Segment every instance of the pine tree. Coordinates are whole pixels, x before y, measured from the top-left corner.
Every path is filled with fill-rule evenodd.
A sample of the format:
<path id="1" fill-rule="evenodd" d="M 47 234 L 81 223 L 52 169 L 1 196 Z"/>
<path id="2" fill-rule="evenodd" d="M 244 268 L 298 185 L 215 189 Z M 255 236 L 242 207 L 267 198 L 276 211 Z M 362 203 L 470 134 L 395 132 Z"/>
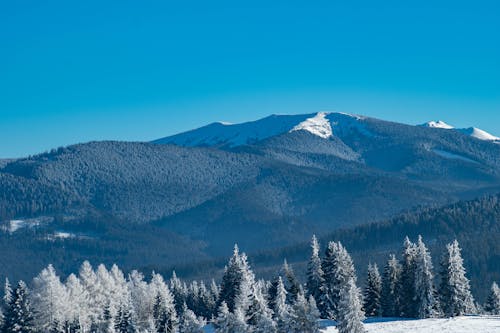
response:
<path id="1" fill-rule="evenodd" d="M 70 274 L 67 279 L 65 285 L 67 292 L 68 302 L 68 306 L 66 319 L 71 325 L 73 332 L 77 327 L 87 332 L 91 323 L 91 313 L 88 292 L 83 287 L 78 278 L 74 274 Z"/>
<path id="2" fill-rule="evenodd" d="M 204 331 L 203 327 L 206 325 L 206 321 L 197 317 L 194 312 L 187 307 L 186 302 L 183 305 L 182 313 L 179 326 L 179 333 L 203 333 Z"/>
<path id="3" fill-rule="evenodd" d="M 329 318 L 335 319 L 337 315 L 337 310 L 340 299 L 340 293 L 345 287 L 347 283 L 350 279 L 356 279 L 354 266 L 351 258 L 347 251 L 340 242 L 329 242 L 322 265 L 324 273 L 325 287 L 321 303 L 324 304 Z"/>
<path id="4" fill-rule="evenodd" d="M 340 296 L 340 301 L 338 306 L 337 327 L 339 333 L 362 333 L 366 332 L 362 322 L 365 319 L 360 300 L 361 296 L 360 291 L 357 287 L 354 278 L 350 278 L 349 280 L 341 291 Z"/>
<path id="5" fill-rule="evenodd" d="M 458 243 L 456 240 L 446 246 L 446 253 L 441 264 L 441 282 L 440 291 L 441 303 L 444 314 L 451 317 L 474 313 L 475 309 L 474 300 L 471 293 L 469 280 L 465 277 L 465 270 L 463 266 L 463 260 L 461 256 L 461 251 Z"/>
<path id="6" fill-rule="evenodd" d="M 319 333 L 319 328 L 318 321 L 320 314 L 316 306 L 315 300 L 311 295 L 308 301 L 302 292 L 297 295 L 297 299 L 292 308 L 290 314 L 290 321 L 289 328 L 291 333 Z"/>
<path id="7" fill-rule="evenodd" d="M 401 266 L 401 276 L 398 288 L 399 304 L 400 307 L 399 312 L 400 317 L 405 317 L 412 318 L 417 317 L 417 306 L 415 302 L 416 297 L 415 290 L 415 261 L 417 249 L 415 243 L 411 243 L 407 236 L 404 241 Z"/>
<path id="8" fill-rule="evenodd" d="M 500 289 L 496 282 L 492 282 L 491 290 L 484 307 L 485 311 L 486 311 L 491 314 L 496 315 L 500 315 Z"/>
<path id="9" fill-rule="evenodd" d="M 434 284 L 433 282 L 434 278 L 432 271 L 433 267 L 430 254 L 423 242 L 422 237 L 419 236 L 416 249 L 415 266 L 415 277 L 414 284 L 416 307 L 417 312 L 416 313 L 418 318 L 428 318 L 437 316 L 438 306 L 439 304 L 436 299 Z"/>
<path id="10" fill-rule="evenodd" d="M 175 308 L 173 297 L 168 287 L 165 283 L 161 275 L 153 273 L 153 276 L 150 285 L 151 295 L 155 295 L 153 303 L 153 315 L 158 333 L 167 333 L 175 332 L 178 324 L 178 320 Z"/>
<path id="11" fill-rule="evenodd" d="M 28 291 L 26 285 L 23 281 L 20 281 L 12 294 L 11 301 L 8 306 L 5 316 L 5 320 L 3 328 L 3 332 L 8 333 L 31 333 L 35 332 L 35 329 L 33 315 L 28 295 Z"/>
<path id="12" fill-rule="evenodd" d="M 382 315 L 385 317 L 395 317 L 399 315 L 399 303 L 398 286 L 400 282 L 401 269 L 400 265 L 396 259 L 394 254 L 391 254 L 390 258 L 384 268 L 384 272 L 382 280 L 382 284 L 381 305 Z"/>
<path id="13" fill-rule="evenodd" d="M 230 312 L 234 310 L 237 295 L 238 295 L 243 274 L 242 259 L 239 253 L 238 245 L 235 244 L 233 254 L 224 270 L 224 274 L 222 280 L 219 300 L 219 304 L 225 302 L 228 307 Z"/>
<path id="14" fill-rule="evenodd" d="M 5 279 L 4 290 L 4 295 L 3 297 L 4 305 L 7 306 L 9 305 L 12 299 L 12 293 L 13 293 L 11 285 L 8 278 Z"/>
<path id="15" fill-rule="evenodd" d="M 215 321 L 215 333 L 245 333 L 249 332 L 249 328 L 247 324 L 246 325 L 245 315 L 240 308 L 236 307 L 234 313 L 231 313 L 225 301 L 223 301 L 219 309 L 218 317 Z"/>
<path id="16" fill-rule="evenodd" d="M 327 317 L 327 312 L 322 302 L 323 301 L 322 296 L 324 292 L 324 274 L 321 263 L 321 260 L 319 256 L 319 244 L 316 237 L 314 235 L 311 242 L 312 253 L 307 267 L 307 281 L 306 286 L 308 295 L 313 296 L 320 312 L 323 317 Z"/>
<path id="17" fill-rule="evenodd" d="M 135 323 L 137 331 L 147 331 L 151 326 L 151 322 L 153 322 L 151 314 L 152 303 L 153 303 L 148 284 L 144 279 L 143 274 L 135 270 L 129 274 L 128 281 L 128 287 L 131 297 L 131 302 L 133 311 L 132 314 L 133 322 Z"/>
<path id="18" fill-rule="evenodd" d="M 381 303 L 382 283 L 378 268 L 376 264 L 369 264 L 368 269 L 367 283 L 366 284 L 364 302 L 364 310 L 367 316 L 371 316 L 372 317 L 377 316 L 381 316 Z"/>
<path id="19" fill-rule="evenodd" d="M 252 327 L 254 332 L 263 332 L 261 333 L 270 332 L 268 333 L 276 332 L 276 325 L 274 321 L 272 316 L 273 314 L 272 310 L 269 309 L 265 295 L 263 293 L 263 288 L 266 287 L 259 284 L 254 290 L 254 295 L 252 303 L 248 311 L 248 318 L 247 323 Z"/>

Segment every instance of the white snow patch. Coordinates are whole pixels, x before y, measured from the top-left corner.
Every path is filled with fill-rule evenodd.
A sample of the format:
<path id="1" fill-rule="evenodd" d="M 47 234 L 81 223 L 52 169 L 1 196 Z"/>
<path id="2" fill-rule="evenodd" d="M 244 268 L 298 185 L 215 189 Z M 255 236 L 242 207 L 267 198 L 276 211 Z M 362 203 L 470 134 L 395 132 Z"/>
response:
<path id="1" fill-rule="evenodd" d="M 52 217 L 41 216 L 43 217 L 32 218 L 26 219 L 16 219 L 7 221 L 2 223 L 1 229 L 6 232 L 13 233 L 21 229 L 26 228 L 31 228 L 39 226 L 43 224 L 49 223 L 53 221 Z"/>
<path id="2" fill-rule="evenodd" d="M 319 112 L 313 117 L 309 118 L 295 126 L 290 132 L 303 130 L 325 139 L 331 137 L 333 133 L 332 128 L 329 121 L 326 117 L 326 112 Z"/>
<path id="3" fill-rule="evenodd" d="M 457 154 L 447 151 L 439 149 L 435 149 L 435 148 L 431 151 L 442 157 L 449 159 L 455 159 L 469 162 L 474 163 L 479 163 L 467 157 Z"/>
<path id="4" fill-rule="evenodd" d="M 456 129 L 459 131 L 465 134 L 478 139 L 480 140 L 491 141 L 500 141 L 500 137 L 495 136 L 485 131 L 478 128 L 472 127 L 468 128 L 462 129 Z"/>
<path id="5" fill-rule="evenodd" d="M 430 121 L 422 125 L 423 126 L 433 128 L 449 129 L 453 129 L 454 127 L 450 125 L 443 121 L 439 120 L 437 121 Z"/>
<path id="6" fill-rule="evenodd" d="M 385 318 L 375 319 L 369 319 L 365 321 L 365 327 L 368 333 L 433 333 L 442 332 L 465 333 L 496 333 L 500 332 L 500 316 L 467 316 L 465 317 L 459 317 L 442 319 L 442 318 L 423 319 L 419 320 L 389 319 Z M 330 326 L 321 331 L 325 333 L 335 333 L 339 331 L 334 326 Z"/>

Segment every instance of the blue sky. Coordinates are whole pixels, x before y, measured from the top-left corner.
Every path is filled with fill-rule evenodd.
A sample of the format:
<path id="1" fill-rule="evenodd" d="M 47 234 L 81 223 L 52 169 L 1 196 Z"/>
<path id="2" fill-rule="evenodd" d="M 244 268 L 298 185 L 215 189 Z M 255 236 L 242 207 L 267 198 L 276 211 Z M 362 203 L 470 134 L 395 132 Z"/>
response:
<path id="1" fill-rule="evenodd" d="M 500 136 L 500 1 L 400 1 L 293 1 L 26 1 L 0 1 L 0 157 L 18 157 L 73 143 L 109 139 L 138 141 L 154 139 L 219 120 L 236 122 L 255 119 L 273 113 L 302 113 L 328 110 L 355 113 L 413 124 L 440 118 L 458 127 L 476 126 Z"/>

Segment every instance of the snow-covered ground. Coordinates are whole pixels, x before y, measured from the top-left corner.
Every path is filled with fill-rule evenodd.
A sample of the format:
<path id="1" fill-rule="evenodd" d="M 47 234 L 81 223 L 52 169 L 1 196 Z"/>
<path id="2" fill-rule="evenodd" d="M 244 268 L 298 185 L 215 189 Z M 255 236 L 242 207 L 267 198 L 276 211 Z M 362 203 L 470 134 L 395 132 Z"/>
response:
<path id="1" fill-rule="evenodd" d="M 392 318 L 371 319 L 367 319 L 365 323 L 365 327 L 368 333 L 448 333 L 500 333 L 500 316 L 468 316 L 466 317 L 461 317 L 442 319 L 403 320 L 399 318 L 391 319 Z M 338 332 L 333 323 L 322 321 L 322 327 L 326 327 L 321 332 L 328 333 L 334 333 Z"/>

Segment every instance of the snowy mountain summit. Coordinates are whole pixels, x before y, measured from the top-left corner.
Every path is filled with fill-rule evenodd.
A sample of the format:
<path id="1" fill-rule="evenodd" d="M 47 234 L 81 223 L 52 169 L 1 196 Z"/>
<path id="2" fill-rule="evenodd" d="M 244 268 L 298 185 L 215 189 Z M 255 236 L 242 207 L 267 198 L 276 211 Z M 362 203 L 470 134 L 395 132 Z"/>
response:
<path id="1" fill-rule="evenodd" d="M 328 139 L 339 133 L 344 133 L 348 130 L 355 129 L 366 135 L 370 134 L 361 122 L 364 118 L 363 117 L 337 112 L 318 112 L 318 113 L 295 115 L 273 115 L 254 121 L 246 122 L 238 124 L 234 124 L 219 122 L 213 123 L 203 127 L 154 141 L 154 143 L 165 144 L 169 143 L 184 146 L 221 146 L 234 147 L 249 144 L 253 144 L 271 137 L 299 131 L 304 131 L 324 139 Z"/>
<path id="2" fill-rule="evenodd" d="M 491 141 L 496 143 L 500 143 L 500 137 L 495 136 L 485 131 L 475 127 L 461 128 L 456 128 L 450 125 L 443 121 L 440 120 L 436 121 L 430 121 L 421 125 L 421 126 L 426 127 L 432 128 L 447 129 L 452 129 L 474 138 L 481 140 L 487 141 Z"/>

